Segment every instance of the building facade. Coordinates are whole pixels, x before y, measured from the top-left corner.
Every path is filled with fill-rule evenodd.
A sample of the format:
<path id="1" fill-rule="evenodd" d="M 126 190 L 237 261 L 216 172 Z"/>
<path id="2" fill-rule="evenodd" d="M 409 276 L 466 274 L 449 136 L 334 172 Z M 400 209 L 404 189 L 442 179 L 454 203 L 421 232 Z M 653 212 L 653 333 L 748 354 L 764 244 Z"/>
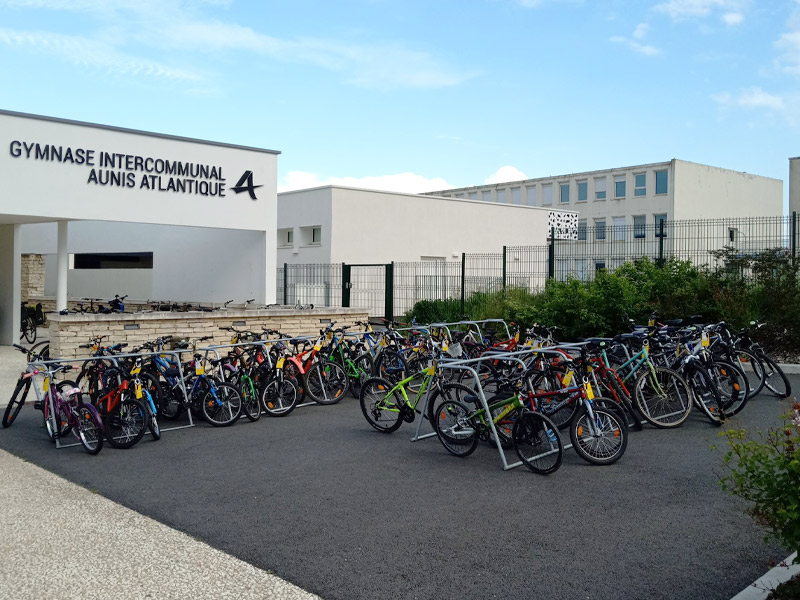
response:
<path id="1" fill-rule="evenodd" d="M 726 217 L 781 216 L 783 203 L 783 182 L 780 180 L 673 159 L 664 162 L 504 183 L 430 192 L 430 195 L 536 207 L 566 209 L 579 214 L 579 238 L 585 239 L 600 231 L 629 227 L 642 232 L 663 221 L 677 221 Z"/>

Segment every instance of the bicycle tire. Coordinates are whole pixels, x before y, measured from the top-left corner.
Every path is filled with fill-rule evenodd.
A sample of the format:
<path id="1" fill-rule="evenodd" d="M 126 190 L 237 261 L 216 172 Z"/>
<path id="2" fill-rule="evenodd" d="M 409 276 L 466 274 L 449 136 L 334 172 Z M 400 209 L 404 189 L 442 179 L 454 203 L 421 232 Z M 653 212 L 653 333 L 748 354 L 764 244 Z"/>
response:
<path id="1" fill-rule="evenodd" d="M 694 402 L 703 412 L 709 421 L 717 427 L 721 426 L 725 418 L 724 413 L 721 408 L 721 398 L 719 392 L 714 385 L 710 376 L 704 368 L 699 366 L 693 366 L 691 375 L 687 379 L 693 394 Z"/>
<path id="2" fill-rule="evenodd" d="M 106 439 L 110 446 L 119 449 L 129 449 L 141 440 L 145 433 L 149 419 L 148 410 L 142 402 L 134 397 L 127 391 L 123 391 L 120 395 L 119 401 L 112 411 L 103 417 L 103 423 Z"/>
<path id="3" fill-rule="evenodd" d="M 464 458 L 472 454 L 478 445 L 479 437 L 475 428 L 468 418 L 471 412 L 464 404 L 456 401 L 446 401 L 439 406 L 433 423 L 438 438 L 447 451 L 456 456 Z"/>
<path id="4" fill-rule="evenodd" d="M 145 405 L 148 410 L 148 428 L 154 440 L 161 440 L 161 433 L 160 426 L 158 422 L 158 417 L 157 408 L 154 413 L 152 407 L 156 406 L 151 395 Z M 143 394 L 149 394 L 149 390 L 143 390 Z"/>
<path id="5" fill-rule="evenodd" d="M 157 406 L 159 415 L 168 420 L 176 420 L 182 414 L 183 408 L 183 395 L 176 387 L 172 387 L 167 381 L 167 389 L 162 385 L 159 403 Z"/>
<path id="6" fill-rule="evenodd" d="M 204 396 L 202 400 L 202 413 L 206 421 L 216 427 L 230 426 L 237 421 L 241 413 L 242 407 L 242 398 L 241 394 L 237 388 L 231 384 L 219 382 L 214 382 L 213 387 Z"/>
<path id="7" fill-rule="evenodd" d="M 375 429 L 383 433 L 390 433 L 396 431 L 403 423 L 400 410 L 401 404 L 405 399 L 396 391 L 389 395 L 390 390 L 392 390 L 394 384 L 384 378 L 374 377 L 365 381 L 362 386 L 359 400 L 362 413 L 369 424 Z"/>
<path id="8" fill-rule="evenodd" d="M 425 409 L 427 419 L 432 425 L 435 419 L 436 411 L 440 405 L 446 401 L 457 401 L 466 404 L 465 396 L 473 396 L 475 392 L 469 387 L 459 383 L 446 383 L 442 387 L 431 390 Z"/>
<path id="9" fill-rule="evenodd" d="M 239 381 L 237 386 L 231 379 L 231 384 L 235 385 L 240 392 L 242 397 L 242 410 L 249 421 L 254 422 L 260 419 L 262 410 L 260 396 L 252 380 L 248 377 L 238 377 Z"/>
<path id="10" fill-rule="evenodd" d="M 766 355 L 761 355 L 761 359 L 765 369 L 765 378 L 764 385 L 775 395 L 780 398 L 786 398 L 791 395 L 791 384 L 783 371 L 775 361 Z"/>
<path id="11" fill-rule="evenodd" d="M 626 387 L 617 380 L 617 377 L 612 374 L 604 384 L 613 392 L 609 398 L 613 405 L 621 410 L 627 425 L 639 431 L 643 429 L 642 421 L 646 420 L 637 406 L 631 400 L 631 396 Z"/>
<path id="12" fill-rule="evenodd" d="M 349 391 L 354 398 L 360 398 L 360 391 L 363 382 L 371 376 L 373 369 L 373 363 L 372 358 L 369 354 L 363 353 L 353 359 L 349 368 L 353 370 L 353 373 L 348 373 L 349 381 Z"/>
<path id="13" fill-rule="evenodd" d="M 524 409 L 515 421 L 512 430 L 512 440 L 514 449 L 522 464 L 537 474 L 546 475 L 553 473 L 560 467 L 563 457 L 563 445 L 556 426 L 545 416 L 527 409 Z"/>
<path id="14" fill-rule="evenodd" d="M 349 387 L 349 380 L 343 367 L 338 363 L 331 361 L 319 361 L 312 365 L 306 374 L 307 389 L 309 397 L 317 403 L 323 405 L 332 405 L 341 401 Z"/>
<path id="15" fill-rule="evenodd" d="M 394 383 L 405 378 L 407 371 L 407 367 L 406 360 L 397 352 L 392 350 L 384 349 L 378 356 L 375 362 L 375 375 Z"/>
<path id="16" fill-rule="evenodd" d="M 582 406 L 571 423 L 570 430 L 570 437 L 573 447 L 579 456 L 589 463 L 595 465 L 609 465 L 617 461 L 624 453 L 627 446 L 627 428 L 624 421 L 614 411 L 594 406 L 593 410 L 595 418 L 594 428 L 597 428 L 598 433 L 591 433 L 593 427 L 588 423 L 589 413 L 586 407 Z"/>
<path id="17" fill-rule="evenodd" d="M 750 397 L 750 387 L 748 378 L 740 368 L 730 361 L 715 360 L 708 370 L 720 393 L 722 404 L 726 417 L 733 416 L 742 410 Z"/>
<path id="18" fill-rule="evenodd" d="M 747 378 L 750 385 L 750 392 L 748 399 L 755 397 L 763 390 L 765 384 L 766 370 L 761 358 L 749 350 L 743 349 L 735 349 L 732 354 L 733 361 L 744 373 Z"/>
<path id="19" fill-rule="evenodd" d="M 26 316 L 22 319 L 21 326 L 21 335 L 20 337 L 25 339 L 29 343 L 34 343 L 36 339 L 37 335 L 37 331 L 35 322 L 32 317 Z"/>
<path id="20" fill-rule="evenodd" d="M 21 409 L 24 404 L 31 385 L 31 378 L 20 378 L 13 392 L 10 400 L 5 410 L 2 420 L 2 427 L 7 428 L 11 426 L 17 417 Z"/>
<path id="21" fill-rule="evenodd" d="M 77 417 L 78 437 L 82 445 L 87 452 L 92 455 L 96 455 L 102 450 L 104 441 L 102 420 L 94 407 L 83 403 L 79 401 L 77 409 Z"/>
<path id="22" fill-rule="evenodd" d="M 296 384 L 291 380 L 287 378 L 281 379 L 275 378 L 265 385 L 261 397 L 261 401 L 265 412 L 272 417 L 282 417 L 291 413 L 298 404 L 300 397 Z"/>
<path id="23" fill-rule="evenodd" d="M 673 370 L 665 367 L 653 367 L 652 371 L 646 366 L 643 371 L 637 378 L 635 382 L 634 395 L 637 408 L 643 418 L 649 423 L 659 428 L 676 428 L 683 424 L 691 413 L 693 401 L 691 389 L 688 384 L 680 374 Z"/>

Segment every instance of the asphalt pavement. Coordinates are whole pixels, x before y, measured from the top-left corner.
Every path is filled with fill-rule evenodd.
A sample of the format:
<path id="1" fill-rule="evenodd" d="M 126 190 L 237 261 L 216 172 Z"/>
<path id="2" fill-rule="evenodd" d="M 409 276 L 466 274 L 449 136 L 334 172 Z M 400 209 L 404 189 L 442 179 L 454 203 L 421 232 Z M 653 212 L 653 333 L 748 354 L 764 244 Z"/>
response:
<path id="1" fill-rule="evenodd" d="M 409 439 L 416 423 L 389 435 L 374 432 L 365 421 L 355 400 L 348 398 L 337 406 L 300 408 L 288 416 L 216 429 L 206 425 L 165 432 L 160 442 L 147 437 L 131 450 L 104 449 L 97 457 L 87 455 L 80 446 L 56 450 L 42 429 L 40 413 L 26 407 L 12 428 L 0 431 L 0 448 L 19 457 L 188 536 L 327 599 L 496 598 L 698 598 L 728 600 L 765 572 L 770 561 L 781 561 L 789 551 L 763 541 L 763 533 L 745 513 L 745 503 L 723 492 L 718 485 L 724 444 L 716 429 L 695 412 L 680 429 L 633 432 L 624 458 L 609 467 L 590 466 L 569 449 L 559 472 L 544 478 L 521 468 L 503 472 L 496 449 L 484 444 L 466 460 L 450 456 L 435 438 L 412 443 Z M 764 394 L 753 400 L 728 426 L 752 429 L 776 425 L 790 403 Z M 152 569 L 169 569 L 172 550 L 161 551 Z M 792 386 L 798 390 L 800 377 L 791 376 Z M 27 509 L 36 513 L 35 501 Z"/>

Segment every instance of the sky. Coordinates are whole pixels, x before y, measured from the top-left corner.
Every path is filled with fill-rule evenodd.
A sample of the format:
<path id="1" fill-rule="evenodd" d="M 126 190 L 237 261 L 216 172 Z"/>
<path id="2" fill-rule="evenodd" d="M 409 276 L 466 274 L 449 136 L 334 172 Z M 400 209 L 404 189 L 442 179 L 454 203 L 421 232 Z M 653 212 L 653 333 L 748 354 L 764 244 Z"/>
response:
<path id="1" fill-rule="evenodd" d="M 278 191 L 333 184 L 415 193 L 680 159 L 781 179 L 788 198 L 789 158 L 800 155 L 800 0 L 327 0 L 0 0 L 0 108 L 10 110 L 278 150 Z"/>

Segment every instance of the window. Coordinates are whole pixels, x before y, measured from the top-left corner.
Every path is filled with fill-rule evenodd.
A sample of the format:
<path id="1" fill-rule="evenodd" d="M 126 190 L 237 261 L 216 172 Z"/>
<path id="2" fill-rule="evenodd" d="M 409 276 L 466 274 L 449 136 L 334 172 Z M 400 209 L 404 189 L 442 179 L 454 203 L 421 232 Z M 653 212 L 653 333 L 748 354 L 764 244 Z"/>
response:
<path id="1" fill-rule="evenodd" d="M 596 200 L 605 200 L 607 191 L 606 186 L 606 177 L 595 179 L 595 192 Z"/>
<path id="2" fill-rule="evenodd" d="M 625 241 L 625 217 L 613 217 L 613 237 L 614 241 Z"/>
<path id="3" fill-rule="evenodd" d="M 468 198 L 471 200 L 478 200 L 478 193 L 477 191 L 473 191 L 468 193 Z"/>
<path id="4" fill-rule="evenodd" d="M 454 195 L 455 198 L 464 198 L 464 194 L 463 192 L 459 192 Z"/>
<path id="5" fill-rule="evenodd" d="M 583 281 L 587 280 L 587 259 L 575 259 L 575 276 L 577 280 Z"/>
<path id="6" fill-rule="evenodd" d="M 497 189 L 497 202 L 503 203 L 506 201 L 505 194 L 506 190 L 504 189 Z"/>
<path id="7" fill-rule="evenodd" d="M 634 196 L 646 196 L 646 176 L 645 172 L 640 174 L 634 174 L 634 181 L 635 187 L 634 192 Z"/>
<path id="8" fill-rule="evenodd" d="M 646 217 L 643 215 L 633 216 L 634 232 L 634 239 L 641 239 L 646 237 Z"/>
<path id="9" fill-rule="evenodd" d="M 313 227 L 312 230 L 311 243 L 314 244 L 320 244 L 321 242 L 321 227 Z"/>
<path id="10" fill-rule="evenodd" d="M 668 194 L 668 171 L 666 170 L 655 172 L 655 195 Z"/>
<path id="11" fill-rule="evenodd" d="M 577 239 L 580 241 L 585 241 L 587 238 L 587 219 L 578 219 Z"/>
<path id="12" fill-rule="evenodd" d="M 625 176 L 619 176 L 614 178 L 615 192 L 615 199 L 625 198 L 626 194 L 626 181 Z"/>
<path id="13" fill-rule="evenodd" d="M 278 229 L 277 242 L 279 247 L 291 247 L 293 244 L 293 229 L 290 228 L 286 229 Z"/>
<path id="14" fill-rule="evenodd" d="M 606 239 L 606 223 L 605 219 L 595 219 L 595 240 L 601 241 Z"/>
<path id="15" fill-rule="evenodd" d="M 569 203 L 570 199 L 570 187 L 568 183 L 566 184 L 560 184 L 560 201 L 563 205 L 563 203 Z"/>
<path id="16" fill-rule="evenodd" d="M 530 186 L 526 188 L 527 198 L 527 204 L 530 206 L 536 206 L 537 202 L 537 190 L 536 186 Z"/>
<path id="17" fill-rule="evenodd" d="M 664 237 L 667 237 L 667 229 L 666 225 L 667 219 L 667 214 L 654 214 L 655 232 L 656 237 L 661 237 L 661 223 L 664 222 Z"/>
<path id="18" fill-rule="evenodd" d="M 112 253 L 74 254 L 70 255 L 70 268 L 75 269 L 153 269 L 153 252 L 133 252 L 131 253 Z"/>
<path id="19" fill-rule="evenodd" d="M 595 273 L 598 273 L 602 271 L 605 271 L 606 267 L 606 265 L 605 261 L 596 261 L 595 264 Z"/>
<path id="20" fill-rule="evenodd" d="M 542 188 L 543 190 L 543 196 L 542 205 L 552 205 L 553 193 L 553 184 L 543 184 Z"/>
<path id="21" fill-rule="evenodd" d="M 567 281 L 569 277 L 569 266 L 570 260 L 566 259 L 558 259 L 556 262 L 556 279 L 559 281 Z"/>
<path id="22" fill-rule="evenodd" d="M 491 190 L 483 190 L 482 193 L 482 200 L 487 202 L 491 202 L 492 201 Z"/>
<path id="23" fill-rule="evenodd" d="M 519 205 L 521 204 L 521 190 L 519 187 L 511 188 L 511 200 L 512 204 Z"/>
<path id="24" fill-rule="evenodd" d="M 578 197 L 577 202 L 586 202 L 588 197 L 588 182 L 584 181 L 577 183 L 578 189 Z"/>

